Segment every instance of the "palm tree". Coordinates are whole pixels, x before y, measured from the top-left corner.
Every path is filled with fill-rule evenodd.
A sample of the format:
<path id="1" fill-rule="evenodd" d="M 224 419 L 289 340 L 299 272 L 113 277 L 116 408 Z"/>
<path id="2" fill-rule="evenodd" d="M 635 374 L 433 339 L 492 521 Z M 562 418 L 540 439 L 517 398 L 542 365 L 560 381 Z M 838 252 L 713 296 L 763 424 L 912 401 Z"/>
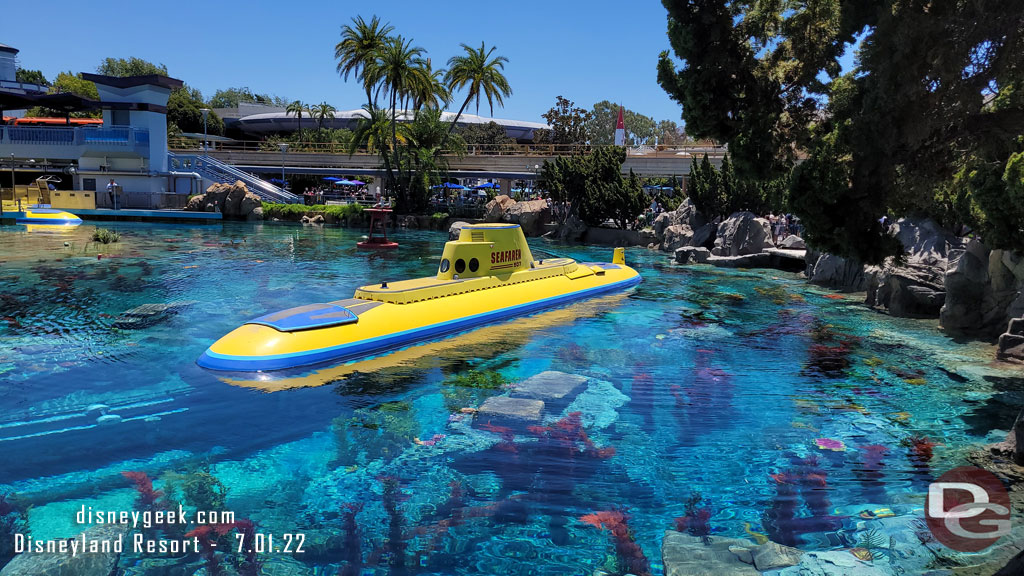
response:
<path id="1" fill-rule="evenodd" d="M 349 143 L 348 153 L 351 157 L 360 147 L 365 145 L 370 152 L 376 151 L 386 156 L 389 145 L 391 124 L 389 111 L 364 105 L 363 110 L 367 113 L 367 117 L 360 119 Z M 404 142 L 404 135 L 400 134 L 398 138 Z"/>
<path id="2" fill-rule="evenodd" d="M 334 119 L 335 117 L 336 108 L 326 102 L 322 102 L 321 104 L 312 106 L 310 110 L 311 115 L 317 119 L 318 125 L 318 131 L 322 131 L 324 121 L 328 119 Z"/>
<path id="3" fill-rule="evenodd" d="M 504 65 L 509 60 L 503 56 L 491 56 L 497 47 L 485 51 L 485 45 L 482 41 L 479 51 L 465 44 L 460 44 L 467 55 L 451 57 L 448 62 L 449 69 L 445 75 L 445 81 L 451 92 L 467 88 L 467 97 L 450 125 L 449 134 L 454 130 L 459 119 L 470 101 L 475 99 L 477 112 L 479 112 L 480 96 L 486 97 L 492 117 L 494 101 L 503 106 L 503 98 L 511 95 L 512 91 L 503 71 Z"/>
<path id="4" fill-rule="evenodd" d="M 286 111 L 286 115 L 296 115 L 298 122 L 298 128 L 297 132 L 300 132 L 302 128 L 301 123 L 302 117 L 304 113 L 311 117 L 310 108 L 304 103 L 298 100 L 295 100 L 287 105 Z"/>
<path id="5" fill-rule="evenodd" d="M 375 102 L 372 92 L 375 82 L 372 74 L 368 74 L 368 69 L 376 60 L 377 55 L 383 48 L 387 42 L 393 28 L 390 24 L 382 23 L 375 14 L 368 23 L 360 16 L 354 18 L 351 25 L 346 25 L 342 28 L 341 35 L 342 40 L 335 45 L 335 57 L 338 61 L 337 71 L 345 81 L 351 73 L 363 82 L 367 97 L 367 105 L 374 108 Z"/>
<path id="6" fill-rule="evenodd" d="M 451 94 L 444 82 L 445 70 L 433 70 L 429 59 L 427 59 L 424 71 L 425 81 L 418 88 L 417 92 L 412 95 L 413 99 L 413 110 L 417 111 L 422 107 L 426 107 L 440 109 L 448 105 L 451 99 Z"/>
<path id="7" fill-rule="evenodd" d="M 423 57 L 423 48 L 412 45 L 412 41 L 397 35 L 389 39 L 381 51 L 377 54 L 375 62 L 367 67 L 368 76 L 374 84 L 378 82 L 389 94 L 391 117 L 392 149 L 396 156 L 395 163 L 400 169 L 401 164 L 398 160 L 397 115 L 397 106 L 400 101 L 405 101 L 416 94 L 421 94 L 426 92 L 430 83 L 429 77 L 426 71 L 426 63 Z"/>

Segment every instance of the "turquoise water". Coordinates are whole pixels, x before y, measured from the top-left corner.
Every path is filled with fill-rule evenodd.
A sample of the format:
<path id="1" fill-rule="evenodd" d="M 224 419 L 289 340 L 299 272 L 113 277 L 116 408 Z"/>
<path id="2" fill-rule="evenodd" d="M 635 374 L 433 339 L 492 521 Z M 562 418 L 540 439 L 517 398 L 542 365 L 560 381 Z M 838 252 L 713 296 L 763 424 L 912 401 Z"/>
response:
<path id="1" fill-rule="evenodd" d="M 398 232 L 401 249 L 390 255 L 355 251 L 359 232 L 333 228 L 232 224 L 204 227 L 117 224 L 122 241 L 105 247 L 91 242 L 92 225 L 57 232 L 0 227 L 0 489 L 32 504 L 28 524 L 35 538 L 68 537 L 81 530 L 72 517 L 81 504 L 131 510 L 137 495 L 120 471 L 144 470 L 168 496 L 191 506 L 210 502 L 250 519 L 266 534 L 304 533 L 305 554 L 265 554 L 260 561 L 300 574 L 568 574 L 661 572 L 660 539 L 680 518 L 689 533 L 747 537 L 753 533 L 808 550 L 857 548 L 867 530 L 888 526 L 870 515 L 919 518 L 928 479 L 963 462 L 964 451 L 1011 424 L 1021 379 L 992 372 L 990 346 L 952 343 L 929 322 L 891 319 L 783 273 L 675 266 L 664 253 L 631 248 L 626 258 L 645 278 L 636 290 L 466 334 L 360 366 L 328 367 L 239 382 L 199 369 L 193 361 L 217 338 L 252 317 L 301 304 L 349 297 L 360 284 L 432 274 L 445 237 L 437 232 Z M 512 385 L 548 369 L 580 375 L 588 380 L 563 401 L 550 401 L 535 426 L 477 417 L 460 409 L 478 407 L 490 396 L 511 394 Z M 645 558 L 593 524 L 593 513 L 620 511 Z M 590 260 L 609 260 L 611 249 L 562 246 L 534 240 L 535 249 Z M 186 479 L 208 479 L 221 483 L 224 499 L 185 494 Z M 171 303 L 171 308 L 134 324 L 121 315 L 136 306 Z M 136 575 L 158 560 L 128 555 L 121 562 Z M 881 563 L 913 570 L 919 559 L 892 558 Z"/>

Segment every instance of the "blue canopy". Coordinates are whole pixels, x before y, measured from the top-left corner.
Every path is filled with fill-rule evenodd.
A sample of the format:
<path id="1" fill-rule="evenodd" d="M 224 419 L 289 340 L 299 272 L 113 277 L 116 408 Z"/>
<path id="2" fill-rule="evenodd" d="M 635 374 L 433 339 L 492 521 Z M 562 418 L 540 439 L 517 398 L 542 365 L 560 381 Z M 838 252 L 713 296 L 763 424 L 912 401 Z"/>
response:
<path id="1" fill-rule="evenodd" d="M 500 188 L 500 186 L 501 185 L 490 182 L 474 187 L 477 189 L 492 188 Z"/>
<path id="2" fill-rule="evenodd" d="M 328 181 L 337 182 L 343 180 L 340 178 L 335 177 L 331 176 L 327 176 L 329 177 L 324 177 L 323 180 Z"/>
<path id="3" fill-rule="evenodd" d="M 337 184 L 342 185 L 357 185 L 356 181 L 352 181 L 345 179 L 337 181 Z"/>
<path id="4" fill-rule="evenodd" d="M 467 189 L 466 187 L 458 184 L 448 183 L 447 182 L 440 185 L 432 186 L 433 189 L 441 188 L 454 189 L 460 190 Z"/>

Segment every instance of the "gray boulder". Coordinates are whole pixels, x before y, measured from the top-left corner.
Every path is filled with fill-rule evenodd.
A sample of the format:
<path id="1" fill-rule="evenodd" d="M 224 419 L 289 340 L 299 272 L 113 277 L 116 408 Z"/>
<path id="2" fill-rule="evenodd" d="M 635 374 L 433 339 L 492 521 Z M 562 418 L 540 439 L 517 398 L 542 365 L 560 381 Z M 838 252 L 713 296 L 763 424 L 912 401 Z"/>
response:
<path id="1" fill-rule="evenodd" d="M 558 223 L 558 228 L 545 234 L 545 237 L 566 241 L 577 242 L 581 240 L 588 228 L 584 222 L 574 215 L 570 214 L 563 221 Z"/>
<path id="2" fill-rule="evenodd" d="M 864 291 L 867 287 L 867 281 L 863 265 L 853 260 L 830 254 L 810 251 L 805 256 L 806 265 L 805 274 L 810 282 L 819 285 L 852 292 Z"/>
<path id="3" fill-rule="evenodd" d="M 766 248 L 775 246 L 771 238 L 769 222 L 750 212 L 739 212 L 733 214 L 718 226 L 717 235 L 712 252 L 714 256 L 739 256 L 759 253 Z"/>
<path id="4" fill-rule="evenodd" d="M 664 235 L 660 248 L 663 251 L 673 252 L 678 248 L 689 245 L 694 235 L 694 231 L 687 225 L 683 224 L 676 224 L 665 228 Z"/>
<path id="5" fill-rule="evenodd" d="M 508 222 L 519 224 L 527 236 L 538 236 L 544 232 L 544 227 L 551 219 L 551 210 L 545 200 L 534 200 L 530 201 L 515 202 L 504 212 L 503 219 Z"/>
<path id="6" fill-rule="evenodd" d="M 868 272 L 867 305 L 886 308 L 891 315 L 899 317 L 934 318 L 938 316 L 945 301 L 945 291 L 943 285 L 943 271 L 936 267 L 917 265 L 910 265 L 903 267 L 884 267 L 875 274 Z"/>
<path id="7" fill-rule="evenodd" d="M 794 235 L 789 235 L 779 243 L 778 247 L 783 249 L 798 250 L 806 250 L 806 245 L 804 241 L 801 237 Z"/>
<path id="8" fill-rule="evenodd" d="M 1024 318 L 1017 318 L 1010 321 L 1006 332 L 999 337 L 997 348 L 997 358 L 1001 360 L 1010 360 L 1024 362 Z"/>
<path id="9" fill-rule="evenodd" d="M 674 255 L 676 262 L 683 264 L 702 263 L 706 263 L 711 255 L 710 250 L 704 247 L 686 246 L 675 250 Z"/>
<path id="10" fill-rule="evenodd" d="M 689 242 L 689 246 L 709 248 L 709 250 L 713 247 L 716 238 L 717 228 L 714 224 L 707 223 L 694 229 L 693 235 Z"/>
<path id="11" fill-rule="evenodd" d="M 461 233 L 462 228 L 469 225 L 469 223 L 462 221 L 455 221 L 450 225 L 448 233 L 448 237 L 451 242 L 458 239 Z"/>
<path id="12" fill-rule="evenodd" d="M 671 226 L 685 225 L 694 230 L 698 229 L 706 224 L 706 220 L 689 198 L 685 198 L 680 204 L 675 211 L 661 213 L 655 219 L 653 223 L 653 227 L 655 234 L 658 238 L 662 238 L 666 230 Z"/>

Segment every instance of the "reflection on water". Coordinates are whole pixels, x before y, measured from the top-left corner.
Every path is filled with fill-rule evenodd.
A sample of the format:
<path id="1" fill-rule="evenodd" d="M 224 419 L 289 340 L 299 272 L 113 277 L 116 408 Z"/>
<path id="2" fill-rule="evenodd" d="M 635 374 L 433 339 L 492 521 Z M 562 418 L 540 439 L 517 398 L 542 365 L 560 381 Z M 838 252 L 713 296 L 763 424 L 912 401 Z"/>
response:
<path id="1" fill-rule="evenodd" d="M 390 254 L 356 252 L 359 231 L 274 225 L 190 227 L 117 224 L 122 242 L 104 246 L 91 243 L 91 224 L 55 234 L 40 234 L 20 226 L 0 228 L 0 432 L 0 494 L 18 493 L 8 515 L 33 503 L 26 520 L 39 538 L 68 537 L 77 530 L 69 511 L 84 503 L 123 507 L 183 505 L 232 509 L 264 532 L 307 534 L 307 553 L 295 556 L 215 554 L 212 560 L 245 573 L 257 560 L 285 573 L 450 573 L 521 574 L 660 573 L 660 543 L 667 528 L 700 538 L 722 535 L 813 549 L 858 549 L 868 529 L 885 538 L 920 517 L 923 489 L 933 476 L 962 462 L 964 448 L 983 440 L 989 428 L 1010 426 L 1009 398 L 1020 393 L 1019 381 L 986 373 L 990 350 L 984 346 L 952 346 L 927 322 L 888 319 L 782 274 L 675 267 L 663 254 L 631 249 L 627 255 L 645 277 L 634 291 L 483 328 L 357 363 L 249 378 L 205 372 L 193 362 L 215 339 L 251 317 L 304 303 L 345 298 L 365 282 L 430 274 L 444 239 L 439 233 L 398 233 L 401 249 Z M 179 562 L 200 566 L 210 558 L 161 559 L 126 556 L 121 564 L 138 575 Z M 547 370 L 577 375 L 576 384 L 537 390 L 524 381 Z M 553 246 L 535 240 L 537 246 L 580 259 L 608 260 L 611 249 Z M 885 567 L 919 568 L 894 539 Z M 155 481 L 150 494 L 121 474 L 139 470 Z M 512 406 L 476 412 L 494 397 L 513 397 Z"/>

